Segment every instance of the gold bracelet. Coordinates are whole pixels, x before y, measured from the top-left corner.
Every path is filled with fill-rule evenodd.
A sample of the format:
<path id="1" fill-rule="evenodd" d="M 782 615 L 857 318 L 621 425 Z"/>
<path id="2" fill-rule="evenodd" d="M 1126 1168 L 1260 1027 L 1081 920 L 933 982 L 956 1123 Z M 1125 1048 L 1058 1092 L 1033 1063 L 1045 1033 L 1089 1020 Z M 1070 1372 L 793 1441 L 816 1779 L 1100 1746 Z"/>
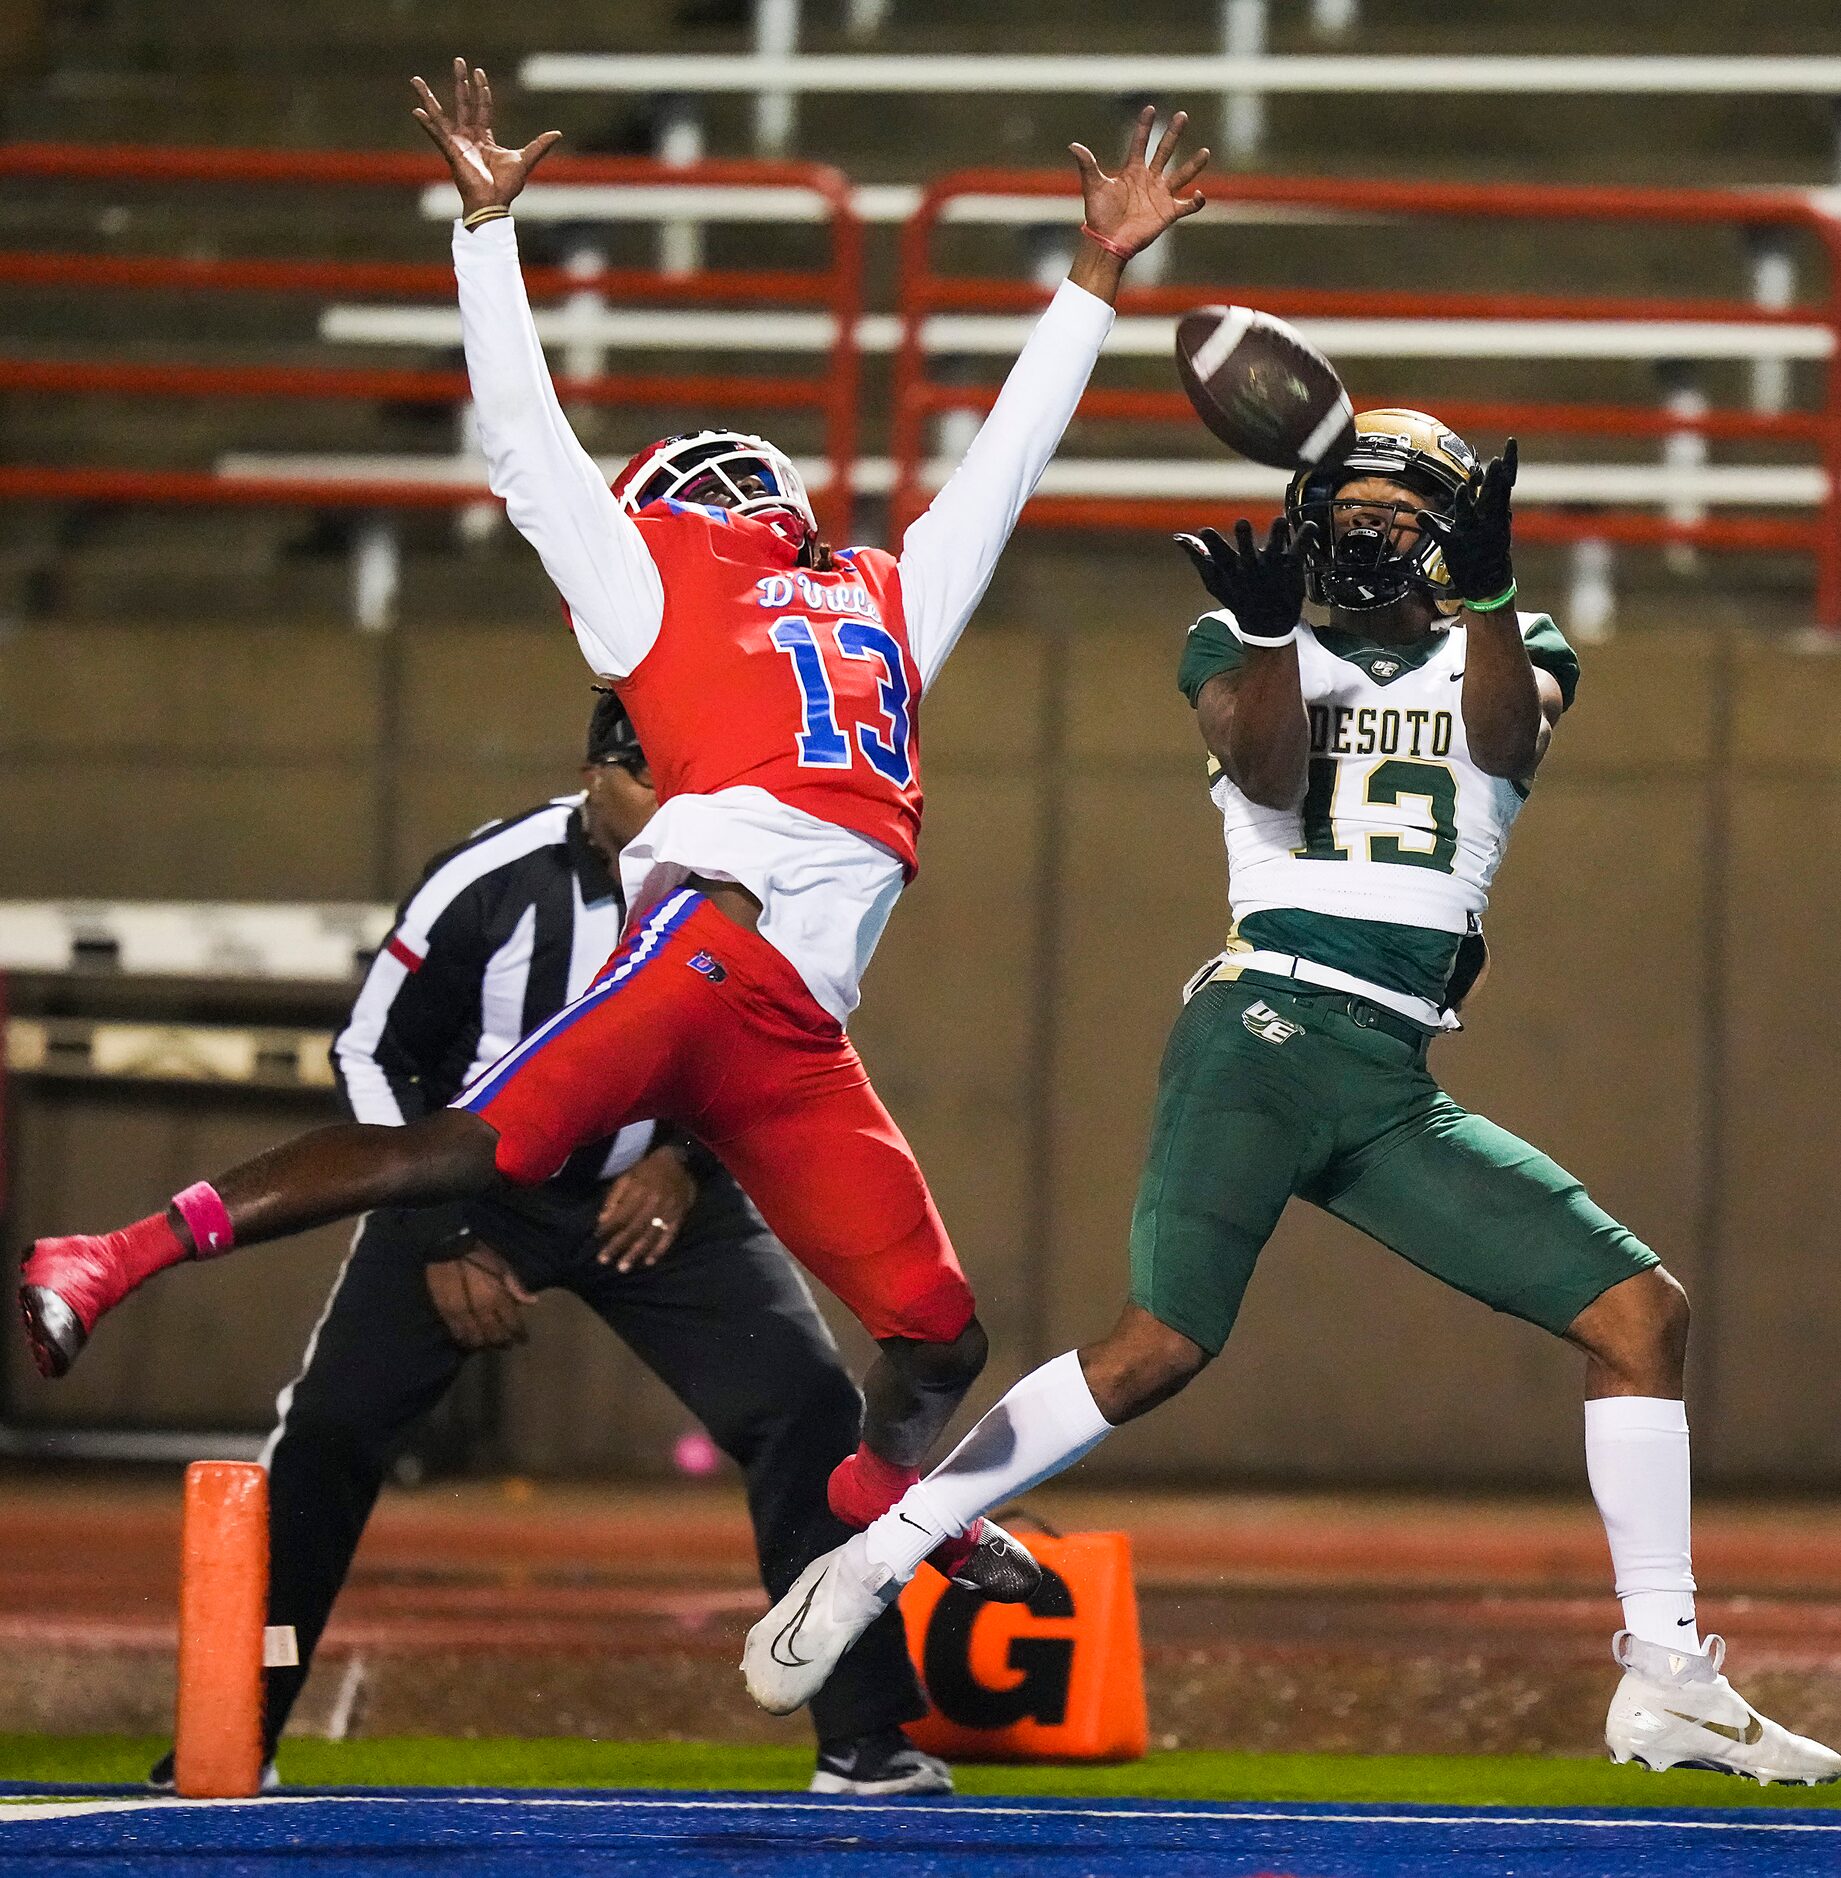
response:
<path id="1" fill-rule="evenodd" d="M 462 218 L 462 228 L 471 232 L 489 221 L 510 217 L 511 211 L 507 205 L 492 204 L 473 211 Z"/>

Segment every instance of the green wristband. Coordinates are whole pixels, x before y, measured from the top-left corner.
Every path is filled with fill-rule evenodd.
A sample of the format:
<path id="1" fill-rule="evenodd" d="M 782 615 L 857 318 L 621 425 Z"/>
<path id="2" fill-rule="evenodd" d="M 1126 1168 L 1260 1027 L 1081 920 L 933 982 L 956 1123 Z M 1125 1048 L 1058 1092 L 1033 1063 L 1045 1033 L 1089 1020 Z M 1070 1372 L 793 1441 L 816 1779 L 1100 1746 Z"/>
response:
<path id="1" fill-rule="evenodd" d="M 1517 583 L 1512 579 L 1506 590 L 1494 598 L 1484 601 L 1466 600 L 1464 604 L 1472 611 L 1483 613 L 1495 611 L 1507 606 L 1515 599 L 1518 589 Z"/>

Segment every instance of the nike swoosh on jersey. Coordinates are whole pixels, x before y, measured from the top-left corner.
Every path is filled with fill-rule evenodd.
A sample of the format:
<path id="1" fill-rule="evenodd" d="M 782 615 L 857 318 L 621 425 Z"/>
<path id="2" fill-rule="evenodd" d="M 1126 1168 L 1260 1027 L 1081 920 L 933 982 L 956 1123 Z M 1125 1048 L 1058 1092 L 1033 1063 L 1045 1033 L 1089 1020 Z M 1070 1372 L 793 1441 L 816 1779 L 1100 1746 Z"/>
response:
<path id="1" fill-rule="evenodd" d="M 913 1519 L 904 1512 L 898 1512 L 898 1516 L 901 1521 L 926 1534 L 930 1530 L 926 1525 Z"/>
<path id="2" fill-rule="evenodd" d="M 1763 1737 L 1763 1722 L 1754 1716 L 1744 1728 L 1704 1719 L 1670 1709 L 1665 1712 L 1677 1718 L 1692 1723 L 1741 1745 L 1756 1745 Z"/>
<path id="3" fill-rule="evenodd" d="M 775 1637 L 770 1653 L 774 1661 L 789 1667 L 807 1667 L 810 1660 L 797 1654 L 795 1646 L 798 1633 L 809 1613 L 817 1592 L 828 1573 L 828 1567 L 813 1584 L 797 1612 Z"/>

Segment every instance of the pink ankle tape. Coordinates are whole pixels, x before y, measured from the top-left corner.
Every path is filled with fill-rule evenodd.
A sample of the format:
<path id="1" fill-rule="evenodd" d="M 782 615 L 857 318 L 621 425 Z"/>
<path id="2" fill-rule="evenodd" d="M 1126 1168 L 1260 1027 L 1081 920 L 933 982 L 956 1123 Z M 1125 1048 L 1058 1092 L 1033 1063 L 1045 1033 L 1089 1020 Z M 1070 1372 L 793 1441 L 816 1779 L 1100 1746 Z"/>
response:
<path id="1" fill-rule="evenodd" d="M 175 1195 L 170 1203 L 186 1226 L 193 1243 L 195 1258 L 205 1259 L 223 1255 L 234 1248 L 235 1234 L 229 1214 L 218 1192 L 208 1182 L 199 1182 Z"/>
<path id="2" fill-rule="evenodd" d="M 847 1524 L 863 1528 L 895 1504 L 919 1478 L 919 1469 L 897 1467 L 861 1445 L 855 1453 L 837 1466 L 828 1481 L 827 1500 L 833 1514 Z"/>
<path id="3" fill-rule="evenodd" d="M 162 1211 L 105 1236 L 102 1243 L 113 1252 L 120 1289 L 111 1303 L 157 1272 L 186 1259 L 189 1255 L 184 1241 L 169 1221 L 167 1210 Z"/>
<path id="4" fill-rule="evenodd" d="M 921 1469 L 890 1462 L 862 1444 L 847 1463 L 854 1473 L 856 1484 L 869 1493 L 887 1496 L 890 1505 L 921 1478 Z"/>

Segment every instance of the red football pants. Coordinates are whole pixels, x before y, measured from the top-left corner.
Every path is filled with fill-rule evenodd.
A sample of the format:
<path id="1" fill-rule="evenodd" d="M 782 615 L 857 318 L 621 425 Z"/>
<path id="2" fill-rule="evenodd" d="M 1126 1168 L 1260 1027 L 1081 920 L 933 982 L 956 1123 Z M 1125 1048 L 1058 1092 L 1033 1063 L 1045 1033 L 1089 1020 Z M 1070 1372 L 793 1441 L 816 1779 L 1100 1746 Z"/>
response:
<path id="1" fill-rule="evenodd" d="M 478 1077 L 452 1104 L 484 1118 L 498 1131 L 497 1165 L 514 1184 L 533 1185 L 554 1174 L 577 1147 L 643 1118 L 672 1121 L 700 1139 L 721 1159 L 795 1258 L 848 1306 L 872 1336 L 950 1342 L 973 1317 L 973 1297 L 910 1147 L 877 1096 L 841 1025 L 819 1007 L 791 965 L 760 937 L 729 920 L 692 889 L 669 895 L 634 926 L 590 988 Z"/>

